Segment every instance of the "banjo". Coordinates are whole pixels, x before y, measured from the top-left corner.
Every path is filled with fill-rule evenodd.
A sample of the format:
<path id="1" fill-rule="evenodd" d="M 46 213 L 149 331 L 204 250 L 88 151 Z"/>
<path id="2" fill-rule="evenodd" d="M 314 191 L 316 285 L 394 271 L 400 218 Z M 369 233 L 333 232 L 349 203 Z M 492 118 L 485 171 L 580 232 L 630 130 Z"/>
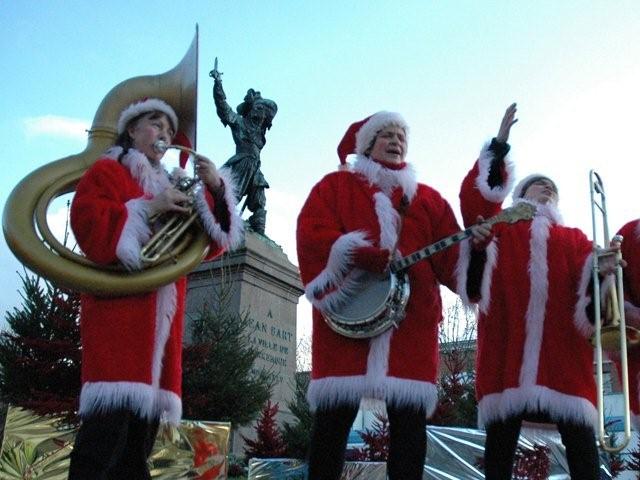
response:
<path id="1" fill-rule="evenodd" d="M 472 236 L 472 226 L 438 241 L 406 256 L 391 262 L 387 272 L 379 274 L 357 269 L 355 279 L 357 287 L 348 300 L 322 312 L 323 317 L 331 329 L 344 336 L 358 339 L 375 337 L 392 327 L 398 327 L 405 315 L 405 311 L 410 295 L 410 290 L 407 269 L 416 263 L 431 256 Z M 497 215 L 484 221 L 490 225 L 501 223 L 512 223 L 533 218 L 536 210 L 534 205 L 525 202 L 521 202 L 514 206 L 503 210 Z"/>

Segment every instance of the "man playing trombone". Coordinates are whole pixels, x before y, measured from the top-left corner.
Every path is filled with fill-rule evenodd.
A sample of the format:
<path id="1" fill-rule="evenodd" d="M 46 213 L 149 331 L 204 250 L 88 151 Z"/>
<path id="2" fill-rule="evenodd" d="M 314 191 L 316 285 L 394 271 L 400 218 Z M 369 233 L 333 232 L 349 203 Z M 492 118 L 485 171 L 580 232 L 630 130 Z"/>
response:
<path id="1" fill-rule="evenodd" d="M 511 479 L 515 449 L 523 420 L 556 424 L 566 448 L 571 479 L 594 480 L 599 479 L 599 466 L 594 427 L 597 419 L 596 388 L 593 372 L 593 349 L 588 340 L 593 330 L 591 316 L 592 243 L 580 230 L 564 226 L 558 207 L 558 189 L 554 181 L 545 175 L 535 174 L 524 178 L 513 188 L 513 203 L 528 202 L 537 208 L 533 219 L 510 225 L 499 224 L 492 228 L 493 238 L 484 244 L 472 241 L 461 246 L 458 284 L 467 286 L 465 301 L 479 303 L 476 373 L 479 424 L 486 429 L 484 465 L 487 480 Z M 467 225 L 496 214 L 511 190 L 514 180 L 512 162 L 506 157 L 510 148 L 507 142 L 511 128 L 516 122 L 516 105 L 512 104 L 506 111 L 497 136 L 483 150 L 462 184 L 460 195 L 463 218 Z M 602 272 L 613 271 L 614 263 L 610 256 L 602 260 Z"/>

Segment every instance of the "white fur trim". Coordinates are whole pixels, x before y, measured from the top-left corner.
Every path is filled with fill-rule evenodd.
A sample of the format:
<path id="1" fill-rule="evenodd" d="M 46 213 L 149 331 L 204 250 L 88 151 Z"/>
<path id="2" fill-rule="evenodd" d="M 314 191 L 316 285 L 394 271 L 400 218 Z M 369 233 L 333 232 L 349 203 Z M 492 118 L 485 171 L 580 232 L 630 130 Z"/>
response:
<path id="1" fill-rule="evenodd" d="M 127 201 L 125 205 L 127 212 L 127 217 L 116 246 L 116 255 L 122 264 L 129 270 L 139 270 L 143 267 L 140 255 L 142 246 L 150 239 L 152 234 L 148 222 L 148 201 L 140 198 Z"/>
<path id="2" fill-rule="evenodd" d="M 490 303 L 490 296 L 493 273 L 497 264 L 498 248 L 497 244 L 498 240 L 494 237 L 485 249 L 486 258 L 481 278 L 480 293 L 480 298 L 478 301 L 478 310 L 486 314 Z M 461 299 L 465 308 L 470 308 L 475 310 L 473 303 L 469 298 L 467 292 L 468 270 L 471 257 L 471 245 L 469 239 L 460 243 L 459 255 L 455 270 L 456 281 L 457 285 L 457 293 Z"/>
<path id="3" fill-rule="evenodd" d="M 147 384 L 135 382 L 87 382 L 83 384 L 80 396 L 79 416 L 83 417 L 97 413 L 104 413 L 124 408 L 131 410 L 135 414 L 144 419 L 158 418 L 160 414 L 155 408 L 155 389 Z"/>
<path id="4" fill-rule="evenodd" d="M 553 422 L 566 421 L 578 424 L 584 424 L 595 428 L 597 420 L 597 409 L 591 402 L 581 397 L 558 392 L 543 386 L 535 385 L 529 385 L 524 387 L 509 389 L 502 392 L 484 396 L 478 405 L 478 426 L 483 429 L 488 424 L 528 411 L 543 411 L 548 413 Z"/>
<path id="5" fill-rule="evenodd" d="M 491 297 L 491 292 L 493 273 L 497 265 L 498 259 L 498 252 L 499 248 L 498 243 L 498 239 L 494 238 L 485 250 L 486 252 L 486 260 L 481 282 L 481 290 L 480 292 L 481 298 L 478 304 L 479 311 L 484 314 L 488 313 Z"/>
<path id="6" fill-rule="evenodd" d="M 172 107 L 163 100 L 156 98 L 148 98 L 148 99 L 130 104 L 129 106 L 124 109 L 120 115 L 117 125 L 117 129 L 118 135 L 122 134 L 130 120 L 144 113 L 155 111 L 159 111 L 165 113 L 169 118 L 171 120 L 174 131 L 177 131 L 178 127 L 178 119 Z"/>
<path id="7" fill-rule="evenodd" d="M 225 232 L 211 211 L 205 197 L 204 190 L 205 187 L 199 190 L 196 196 L 196 209 L 202 222 L 204 227 L 211 239 L 215 241 L 219 246 L 227 250 L 232 250 L 240 246 L 243 240 L 244 224 L 240 216 L 237 211 L 235 191 L 236 187 L 231 172 L 226 168 L 221 168 L 218 172 L 225 185 L 224 198 L 229 215 L 230 222 L 229 231 Z"/>
<path id="8" fill-rule="evenodd" d="M 367 239 L 367 233 L 363 231 L 354 231 L 341 236 L 332 244 L 325 268 L 310 282 L 306 286 L 305 293 L 308 300 L 317 308 L 323 311 L 329 310 L 336 305 L 346 301 L 354 290 L 358 287 L 358 283 L 351 273 L 355 270 L 352 267 L 352 255 L 357 248 L 371 246 L 372 242 Z M 320 298 L 316 298 L 317 293 L 321 293 L 334 288 L 338 289 Z"/>
<path id="9" fill-rule="evenodd" d="M 592 252 L 587 258 L 584 263 L 578 285 L 577 295 L 578 299 L 576 303 L 574 317 L 574 324 L 579 332 L 586 338 L 590 338 L 595 331 L 595 328 L 589 320 L 586 310 L 592 302 L 592 298 L 589 294 L 589 287 L 593 279 L 593 264 L 594 258 Z"/>
<path id="10" fill-rule="evenodd" d="M 390 125 L 394 125 L 403 129 L 408 141 L 409 128 L 405 120 L 399 113 L 385 111 L 381 111 L 372 115 L 360 129 L 356 133 L 356 154 L 364 154 L 371 144 L 380 130 Z"/>
<path id="11" fill-rule="evenodd" d="M 172 186 L 169 176 L 161 164 L 157 168 L 151 165 L 147 157 L 142 153 L 135 149 L 129 149 L 128 153 L 122 157 L 122 164 L 129 169 L 132 176 L 142 188 L 145 193 L 151 196 L 155 196 Z"/>
<path id="12" fill-rule="evenodd" d="M 393 377 L 387 377 L 375 379 L 363 376 L 350 376 L 346 377 L 329 377 L 311 380 L 307 395 L 308 400 L 312 411 L 322 408 L 330 408 L 341 405 L 349 405 L 358 406 L 363 399 L 375 399 L 385 401 L 386 404 L 400 407 L 409 406 L 424 407 L 428 417 L 432 415 L 437 405 L 438 397 L 437 388 L 434 383 Z"/>
<path id="13" fill-rule="evenodd" d="M 460 297 L 465 307 L 469 307 L 473 305 L 468 296 L 467 289 L 468 272 L 472 249 L 471 244 L 471 240 L 468 239 L 461 242 L 459 248 L 459 254 L 455 269 L 456 285 L 457 283 L 456 289 L 457 293 Z"/>
<path id="14" fill-rule="evenodd" d="M 175 426 L 179 424 L 182 417 L 182 401 L 180 397 L 173 392 L 166 390 L 159 390 L 156 397 L 157 411 L 163 412 L 161 419 L 162 422 Z"/>
<path id="15" fill-rule="evenodd" d="M 390 196 L 395 187 L 400 187 L 410 202 L 414 197 L 417 190 L 417 182 L 415 170 L 409 163 L 402 170 L 395 170 L 389 169 L 378 163 L 363 155 L 357 155 L 353 167 L 353 171 L 362 175 L 366 178 L 370 185 L 379 187 L 386 195 Z"/>
<path id="16" fill-rule="evenodd" d="M 83 385 L 80 396 L 80 403 L 79 416 L 84 417 L 95 414 L 100 414 L 122 409 L 128 409 L 141 418 L 147 420 L 158 419 L 177 426 L 182 416 L 182 403 L 180 397 L 173 392 L 162 390 L 158 390 L 147 384 L 135 382 L 88 382 Z"/>
<path id="17" fill-rule="evenodd" d="M 398 237 L 398 230 L 400 222 L 400 218 L 399 214 L 392 204 L 390 199 L 383 193 L 377 191 L 374 195 L 374 206 L 377 217 L 380 230 L 380 247 L 392 251 L 396 245 Z"/>
<path id="18" fill-rule="evenodd" d="M 376 380 L 387 376 L 390 350 L 390 343 L 395 329 L 392 328 L 381 334 L 369 340 L 369 351 L 367 361 L 367 372 L 366 374 L 369 385 L 375 386 Z M 373 398 L 384 398 L 384 392 L 373 392 Z"/>
<path id="19" fill-rule="evenodd" d="M 154 388 L 158 388 L 162 371 L 162 365 L 166 344 L 169 337 L 172 322 L 176 311 L 177 299 L 177 291 L 175 283 L 160 287 L 156 292 L 156 310 L 155 315 L 156 323 L 155 327 L 154 348 L 152 362 L 152 384 Z"/>
<path id="20" fill-rule="evenodd" d="M 489 148 L 491 142 L 487 142 L 483 147 L 480 153 L 478 160 L 479 173 L 476 179 L 475 184 L 485 200 L 495 203 L 502 203 L 508 195 L 514 183 L 514 165 L 509 155 L 504 157 L 506 178 L 502 185 L 491 188 L 488 183 L 488 179 L 491 165 L 494 158 L 494 154 Z"/>
<path id="21" fill-rule="evenodd" d="M 531 224 L 530 257 L 528 269 L 530 278 L 530 289 L 527 310 L 525 316 L 525 340 L 522 363 L 519 380 L 521 386 L 531 386 L 536 384 L 545 319 L 546 307 L 549 293 L 547 248 L 550 231 L 550 221 L 545 217 L 536 216 Z"/>

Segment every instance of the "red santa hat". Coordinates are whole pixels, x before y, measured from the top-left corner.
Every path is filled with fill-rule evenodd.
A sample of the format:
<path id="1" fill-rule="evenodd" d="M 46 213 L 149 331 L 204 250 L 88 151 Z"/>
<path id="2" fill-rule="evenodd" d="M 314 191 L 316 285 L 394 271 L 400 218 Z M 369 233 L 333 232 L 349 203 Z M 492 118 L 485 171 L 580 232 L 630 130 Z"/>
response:
<path id="1" fill-rule="evenodd" d="M 337 151 L 340 160 L 341 166 L 346 166 L 346 157 L 351 154 L 355 154 L 364 155 L 367 150 L 371 147 L 377 134 L 386 127 L 392 125 L 400 127 L 405 131 L 405 135 L 408 136 L 409 128 L 405 120 L 399 113 L 383 111 L 380 111 L 364 119 L 350 125 L 338 146 Z"/>
<path id="2" fill-rule="evenodd" d="M 557 195 L 558 189 L 556 184 L 548 176 L 538 173 L 534 173 L 522 179 L 515 187 L 513 193 L 513 199 L 514 201 L 520 198 L 523 198 L 526 193 L 527 189 L 535 182 L 542 179 L 549 181 L 552 185 Z"/>
<path id="3" fill-rule="evenodd" d="M 159 111 L 166 114 L 170 120 L 175 133 L 178 129 L 178 119 L 175 112 L 171 106 L 161 99 L 146 97 L 131 104 L 121 112 L 117 125 L 118 136 L 122 134 L 131 120 L 145 113 L 156 111 Z"/>

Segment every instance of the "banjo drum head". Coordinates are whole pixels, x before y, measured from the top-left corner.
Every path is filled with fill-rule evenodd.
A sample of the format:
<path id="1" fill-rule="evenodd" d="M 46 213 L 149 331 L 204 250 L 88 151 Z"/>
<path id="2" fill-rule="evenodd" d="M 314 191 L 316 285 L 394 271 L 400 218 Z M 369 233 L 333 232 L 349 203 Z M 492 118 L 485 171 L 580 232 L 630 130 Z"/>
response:
<path id="1" fill-rule="evenodd" d="M 351 296 L 348 301 L 338 306 L 331 312 L 331 316 L 338 322 L 355 326 L 361 324 L 367 324 L 371 322 L 372 318 L 376 318 L 387 309 L 389 297 L 393 294 L 393 279 L 392 275 L 374 274 L 365 271 L 361 278 L 358 279 L 358 285 L 357 289 Z"/>

